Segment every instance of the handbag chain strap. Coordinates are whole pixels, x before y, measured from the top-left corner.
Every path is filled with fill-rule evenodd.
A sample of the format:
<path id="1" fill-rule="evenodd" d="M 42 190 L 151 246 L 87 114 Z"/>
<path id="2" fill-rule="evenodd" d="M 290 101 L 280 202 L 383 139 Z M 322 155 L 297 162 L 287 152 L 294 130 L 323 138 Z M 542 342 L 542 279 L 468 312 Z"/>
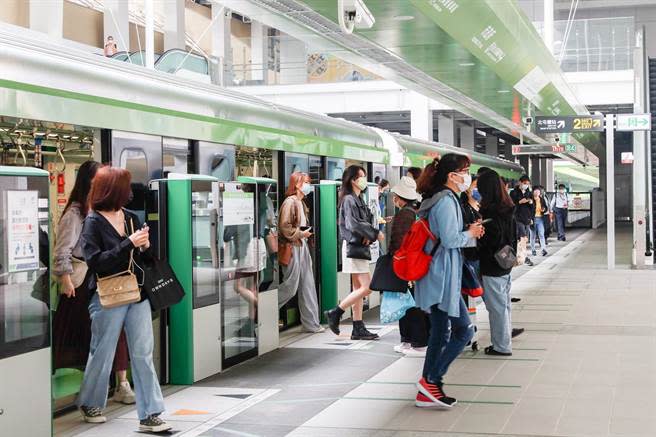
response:
<path id="1" fill-rule="evenodd" d="M 133 257 L 134 249 L 131 249 L 130 254 L 130 261 L 127 270 L 123 271 L 107 276 L 101 278 L 100 276 L 96 274 L 97 280 L 108 279 L 124 275 L 125 273 L 129 273 L 134 274 L 133 269 L 133 265 L 136 265 L 143 273 L 143 269 L 136 264 Z M 135 233 L 134 232 L 133 220 L 130 217 L 130 226 L 131 234 Z M 144 284 L 139 284 L 140 286 Z"/>

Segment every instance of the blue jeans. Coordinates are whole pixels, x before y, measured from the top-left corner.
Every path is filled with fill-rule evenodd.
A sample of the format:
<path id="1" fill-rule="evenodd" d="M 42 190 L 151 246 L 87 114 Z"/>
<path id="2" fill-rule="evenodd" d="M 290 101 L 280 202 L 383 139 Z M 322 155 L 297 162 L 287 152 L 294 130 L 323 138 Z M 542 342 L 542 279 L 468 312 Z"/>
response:
<path id="1" fill-rule="evenodd" d="M 511 334 L 511 274 L 499 277 L 483 276 L 482 279 L 484 291 L 483 300 L 488 311 L 491 334 L 491 340 L 494 350 L 505 353 L 512 353 Z"/>
<path id="2" fill-rule="evenodd" d="M 539 239 L 542 250 L 546 250 L 545 230 L 544 217 L 534 217 L 534 225 L 530 231 L 530 239 L 531 251 L 535 253 L 536 232 Z"/>
<path id="3" fill-rule="evenodd" d="M 109 378 L 118 339 L 122 329 L 125 329 L 130 357 L 138 417 L 142 420 L 153 414 L 158 414 L 164 411 L 164 402 L 152 357 L 154 345 L 150 304 L 147 299 L 141 302 L 108 309 L 104 308 L 100 305 L 98 294 L 94 292 L 89 305 L 92 335 L 89 355 L 82 384 L 77 402 L 77 406 L 83 406 L 105 408 L 107 399 Z"/>
<path id="4" fill-rule="evenodd" d="M 565 238 L 565 229 L 568 210 L 564 208 L 555 208 L 555 213 L 558 236 L 559 239 Z"/>
<path id="5" fill-rule="evenodd" d="M 429 316 L 430 324 L 430 332 L 423 372 L 423 376 L 429 383 L 440 384 L 450 365 L 464 349 L 474 335 L 474 329 L 468 314 L 468 309 L 461 297 L 460 300 L 459 317 L 449 317 L 447 313 L 439 309 L 437 305 L 432 306 Z"/>

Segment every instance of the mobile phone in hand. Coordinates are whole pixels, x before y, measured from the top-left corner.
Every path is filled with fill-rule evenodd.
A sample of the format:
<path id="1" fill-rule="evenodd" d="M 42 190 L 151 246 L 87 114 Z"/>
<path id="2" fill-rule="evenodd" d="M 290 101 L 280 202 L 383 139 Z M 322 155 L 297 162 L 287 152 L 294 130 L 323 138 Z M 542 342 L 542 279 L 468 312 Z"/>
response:
<path id="1" fill-rule="evenodd" d="M 312 227 L 310 226 L 301 226 L 300 229 L 302 231 L 308 231 L 312 229 Z"/>
<path id="2" fill-rule="evenodd" d="M 482 220 L 481 224 L 485 225 L 486 224 L 492 222 L 493 220 L 492 218 L 489 218 Z"/>

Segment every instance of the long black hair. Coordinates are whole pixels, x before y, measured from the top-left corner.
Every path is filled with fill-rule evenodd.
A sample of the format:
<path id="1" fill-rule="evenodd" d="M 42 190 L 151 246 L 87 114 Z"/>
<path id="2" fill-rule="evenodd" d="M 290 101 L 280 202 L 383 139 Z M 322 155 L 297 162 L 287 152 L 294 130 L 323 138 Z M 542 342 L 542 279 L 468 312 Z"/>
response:
<path id="1" fill-rule="evenodd" d="M 504 181 L 495 170 L 489 170 L 479 175 L 477 187 L 481 197 L 481 212 L 490 212 L 497 211 L 503 214 L 507 214 L 511 213 L 514 207 L 514 203 L 507 193 Z"/>
<path id="2" fill-rule="evenodd" d="M 74 186 L 69 196 L 69 199 L 64 210 L 64 214 L 66 212 L 73 202 L 77 202 L 80 206 L 80 212 L 83 217 L 87 215 L 88 209 L 88 196 L 91 186 L 91 182 L 100 166 L 99 162 L 91 161 L 86 161 L 79 167 Z"/>
<path id="3" fill-rule="evenodd" d="M 420 194 L 425 197 L 429 197 L 442 190 L 446 185 L 450 173 L 459 171 L 467 167 L 472 163 L 468 156 L 453 153 L 449 153 L 440 158 L 438 162 L 437 158 L 431 165 L 433 168 L 427 167 L 424 171 L 419 179 L 417 189 Z"/>
<path id="4" fill-rule="evenodd" d="M 343 174 L 339 197 L 339 202 L 340 206 L 346 195 L 353 194 L 353 190 L 351 182 L 359 178 L 359 172 L 362 171 L 366 177 L 366 170 L 362 166 L 356 165 L 351 165 L 346 168 Z"/>

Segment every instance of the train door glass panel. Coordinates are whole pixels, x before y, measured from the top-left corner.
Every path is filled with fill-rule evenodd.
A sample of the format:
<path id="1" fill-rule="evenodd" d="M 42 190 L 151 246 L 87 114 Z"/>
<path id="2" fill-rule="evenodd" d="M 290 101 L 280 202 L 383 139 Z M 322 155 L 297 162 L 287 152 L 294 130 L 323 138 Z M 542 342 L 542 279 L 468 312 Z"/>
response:
<path id="1" fill-rule="evenodd" d="M 309 166 L 308 175 L 310 176 L 312 184 L 318 184 L 322 178 L 322 162 L 321 157 L 315 156 L 309 156 Z"/>
<path id="2" fill-rule="evenodd" d="M 285 153 L 284 180 L 286 191 L 291 174 L 297 172 L 309 173 L 309 162 L 308 155 L 303 154 Z"/>
<path id="3" fill-rule="evenodd" d="M 236 177 L 236 155 L 235 146 L 201 141 L 198 144 L 198 150 L 196 155 L 198 174 L 207 175 L 217 178 L 221 181 L 233 181 Z"/>
<path id="4" fill-rule="evenodd" d="M 258 183 L 256 202 L 258 238 L 258 245 L 264 244 L 266 251 L 266 263 L 264 269 L 259 271 L 258 284 L 258 290 L 261 292 L 277 289 L 280 281 L 277 254 L 278 239 L 277 238 L 277 216 L 278 215 L 276 182 L 269 183 Z"/>
<path id="5" fill-rule="evenodd" d="M 163 171 L 163 177 L 165 178 L 168 173 L 173 173 L 184 174 L 188 173 L 189 141 L 185 139 L 170 138 L 166 137 L 162 139 Z"/>
<path id="6" fill-rule="evenodd" d="M 44 348 L 50 347 L 50 326 L 49 315 L 50 300 L 49 277 L 48 210 L 48 179 L 44 177 L 0 176 L 0 360 Z"/>
<path id="7" fill-rule="evenodd" d="M 326 173 L 326 179 L 329 180 L 341 181 L 344 171 L 346 167 L 346 160 L 338 158 L 326 158 L 326 166 L 327 164 Z"/>
<path id="8" fill-rule="evenodd" d="M 223 369 L 250 357 L 257 355 L 257 341 L 256 337 L 257 321 L 257 298 L 258 294 L 257 279 L 260 267 L 258 240 L 255 236 L 256 223 L 254 185 L 237 183 L 223 183 L 220 189 L 220 240 L 223 246 L 223 254 L 220 258 L 222 318 Z"/>
<path id="9" fill-rule="evenodd" d="M 220 255 L 217 244 L 218 218 L 216 200 L 218 184 L 207 181 L 192 181 L 192 244 L 193 288 L 193 308 L 199 308 L 219 303 L 220 299 L 220 285 L 219 277 Z"/>
<path id="10" fill-rule="evenodd" d="M 379 164 L 373 163 L 372 166 L 372 177 L 369 179 L 375 182 L 383 179 L 387 179 L 387 168 L 385 164 Z"/>

